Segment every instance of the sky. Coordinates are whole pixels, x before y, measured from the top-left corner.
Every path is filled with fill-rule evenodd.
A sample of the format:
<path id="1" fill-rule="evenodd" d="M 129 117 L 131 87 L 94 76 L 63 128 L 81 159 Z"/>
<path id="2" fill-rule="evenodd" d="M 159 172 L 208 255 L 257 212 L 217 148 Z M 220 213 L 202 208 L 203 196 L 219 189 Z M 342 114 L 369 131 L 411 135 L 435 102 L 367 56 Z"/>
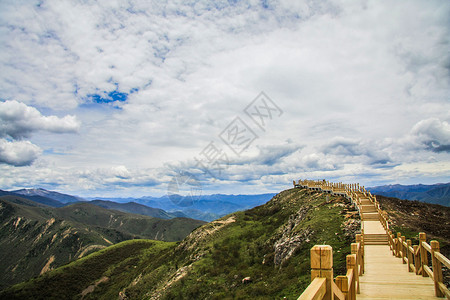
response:
<path id="1" fill-rule="evenodd" d="M 450 1 L 255 1 L 25 1 L 0 1 L 0 190 L 38 187 L 83 196 L 118 197 L 194 193 L 255 194 L 280 191 L 292 186 L 292 179 L 319 179 L 372 186 L 398 183 L 405 184 L 450 182 Z"/>

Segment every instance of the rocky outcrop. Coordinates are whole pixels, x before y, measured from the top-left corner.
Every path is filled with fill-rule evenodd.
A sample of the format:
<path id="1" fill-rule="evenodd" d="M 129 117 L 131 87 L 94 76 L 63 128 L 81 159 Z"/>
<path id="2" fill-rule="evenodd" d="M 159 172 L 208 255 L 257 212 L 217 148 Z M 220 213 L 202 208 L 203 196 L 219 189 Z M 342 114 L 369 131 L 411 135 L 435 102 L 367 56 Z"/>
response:
<path id="1" fill-rule="evenodd" d="M 275 266 L 280 266 L 286 261 L 294 254 L 296 249 L 300 247 L 304 242 L 309 242 L 309 237 L 313 234 L 313 230 L 309 228 L 302 229 L 300 230 L 296 230 L 297 226 L 304 219 L 311 207 L 305 206 L 300 209 L 296 214 L 290 216 L 288 222 L 282 227 L 281 232 L 281 236 L 274 244 L 274 262 Z"/>

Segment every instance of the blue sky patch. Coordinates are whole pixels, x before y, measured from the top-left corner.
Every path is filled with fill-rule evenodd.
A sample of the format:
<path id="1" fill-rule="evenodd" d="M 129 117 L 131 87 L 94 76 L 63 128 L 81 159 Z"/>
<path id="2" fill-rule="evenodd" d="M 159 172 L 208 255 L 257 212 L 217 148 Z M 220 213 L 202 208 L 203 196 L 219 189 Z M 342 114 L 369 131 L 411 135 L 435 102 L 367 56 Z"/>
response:
<path id="1" fill-rule="evenodd" d="M 124 102 L 126 101 L 128 97 L 128 93 L 124 93 L 116 90 L 108 93 L 102 94 L 88 94 L 87 97 L 90 100 L 95 103 L 103 104 L 104 103 L 110 103 L 118 101 L 120 102 Z M 136 90 L 132 90 L 133 93 Z"/>

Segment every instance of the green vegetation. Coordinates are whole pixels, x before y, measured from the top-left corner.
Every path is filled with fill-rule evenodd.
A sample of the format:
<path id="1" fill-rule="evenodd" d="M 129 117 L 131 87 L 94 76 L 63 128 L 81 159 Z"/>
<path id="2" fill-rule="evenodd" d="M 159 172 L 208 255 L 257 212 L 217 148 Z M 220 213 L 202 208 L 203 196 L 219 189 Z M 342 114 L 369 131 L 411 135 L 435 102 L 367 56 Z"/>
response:
<path id="1" fill-rule="evenodd" d="M 395 234 L 399 232 L 408 239 L 411 239 L 413 245 L 418 244 L 419 232 L 425 232 L 427 235 L 427 241 L 434 240 L 439 240 L 441 252 L 448 257 L 450 256 L 450 207 L 433 204 L 424 203 L 417 201 L 402 200 L 395 198 L 380 196 L 376 196 L 381 205 L 382 209 L 388 213 L 391 224 L 390 225 L 391 229 Z"/>
<path id="2" fill-rule="evenodd" d="M 174 241 L 181 240 L 204 222 L 190 219 L 180 218 L 165 220 L 139 215 L 130 214 L 106 209 L 86 203 L 72 205 L 60 208 L 53 208 L 37 204 L 33 207 L 33 201 L 14 196 L 2 196 L 0 200 L 0 252 L 2 256 L 0 263 L 0 289 L 36 276 L 43 272 L 65 264 L 76 259 L 103 248 L 123 241 L 133 239 L 148 238 L 167 241 Z"/>
<path id="3" fill-rule="evenodd" d="M 310 248 L 316 244 L 328 244 L 333 247 L 334 253 L 335 274 L 344 274 L 345 257 L 350 251 L 350 244 L 354 238 L 354 234 L 348 234 L 345 212 L 351 209 L 342 197 L 329 196 L 328 201 L 326 194 L 297 189 L 282 191 L 266 204 L 247 211 L 234 213 L 198 228 L 181 242 L 173 243 L 139 240 L 128 241 L 106 248 L 63 267 L 48 272 L 41 276 L 3 291 L 0 295 L 1 299 L 79 299 L 83 293 L 85 299 L 114 299 L 120 295 L 125 295 L 130 299 L 225 299 L 241 299 L 248 298 L 271 299 L 296 299 L 310 282 Z M 252 282 L 245 284 L 241 281 L 246 277 L 250 277 Z"/>

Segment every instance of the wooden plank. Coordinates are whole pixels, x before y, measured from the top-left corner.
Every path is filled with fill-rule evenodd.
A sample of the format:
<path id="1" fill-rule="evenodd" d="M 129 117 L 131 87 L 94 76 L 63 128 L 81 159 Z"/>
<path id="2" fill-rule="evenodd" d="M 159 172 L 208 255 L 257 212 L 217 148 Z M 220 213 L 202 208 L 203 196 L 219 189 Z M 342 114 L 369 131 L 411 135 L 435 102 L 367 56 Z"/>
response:
<path id="1" fill-rule="evenodd" d="M 297 300 L 318 300 L 322 299 L 326 292 L 326 279 L 324 278 L 315 278 L 307 288 L 300 296 Z"/>
<path id="2" fill-rule="evenodd" d="M 411 271 L 412 272 L 416 273 L 416 269 L 414 265 L 412 264 L 410 264 L 409 267 Z"/>
<path id="3" fill-rule="evenodd" d="M 333 292 L 334 296 L 338 299 L 341 300 L 345 300 L 345 296 L 337 285 L 333 282 L 332 284 Z"/>
<path id="4" fill-rule="evenodd" d="M 435 287 L 435 292 L 436 296 L 441 297 L 445 296 L 444 295 L 440 288 L 439 283 L 444 281 L 443 280 L 442 265 L 439 260 L 438 261 L 435 254 L 440 252 L 440 249 L 439 242 L 435 240 L 434 240 L 430 242 L 430 243 L 432 250 L 432 259 L 433 275 Z"/>
<path id="5" fill-rule="evenodd" d="M 430 268 L 430 267 L 426 265 L 422 267 L 424 268 L 423 269 L 430 278 L 434 281 L 433 272 Z"/>
<path id="6" fill-rule="evenodd" d="M 428 243 L 424 242 L 422 242 L 422 246 L 430 253 L 431 253 L 431 247 Z"/>
<path id="7" fill-rule="evenodd" d="M 450 292 L 445 285 L 441 282 L 439 282 L 439 287 L 444 294 L 447 299 L 450 299 Z"/>
<path id="8" fill-rule="evenodd" d="M 441 253 L 436 253 L 434 254 L 437 259 L 448 268 L 450 268 L 450 260 Z"/>
<path id="9" fill-rule="evenodd" d="M 390 250 L 389 246 L 377 245 L 365 246 L 365 275 L 360 277 L 360 293 L 357 299 L 437 299 L 434 294 L 434 285 L 432 279 L 419 276 L 407 271 L 399 258 L 392 256 Z"/>

